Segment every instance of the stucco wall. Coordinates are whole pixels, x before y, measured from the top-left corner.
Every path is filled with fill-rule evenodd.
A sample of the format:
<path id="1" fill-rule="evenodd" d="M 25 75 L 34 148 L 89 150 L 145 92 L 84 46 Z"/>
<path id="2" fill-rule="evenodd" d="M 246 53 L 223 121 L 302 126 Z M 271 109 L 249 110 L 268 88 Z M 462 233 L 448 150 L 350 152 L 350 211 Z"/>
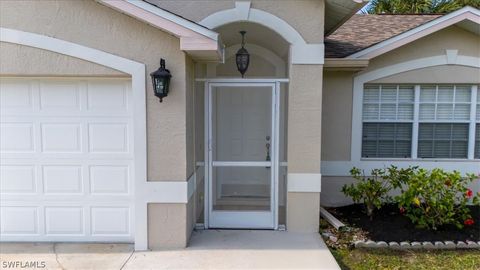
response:
<path id="1" fill-rule="evenodd" d="M 292 65 L 290 68 L 290 79 L 288 99 L 288 141 L 287 146 L 288 168 L 288 174 L 296 173 L 305 174 L 320 174 L 321 159 L 320 155 L 321 151 L 322 84 L 323 76 L 323 65 Z M 287 192 L 287 229 L 291 231 L 310 232 L 318 231 L 318 220 L 320 197 L 320 192 Z"/>
<path id="2" fill-rule="evenodd" d="M 5 76 L 15 75 L 28 76 L 50 76 L 54 75 L 65 76 L 119 76 L 123 77 L 128 75 L 118 71 L 99 65 L 72 57 L 36 48 L 9 43 L 4 42 L 0 42 L 0 75 Z"/>
<path id="3" fill-rule="evenodd" d="M 168 203 L 170 204 L 163 203 L 165 204 L 148 204 L 148 235 L 149 239 L 148 244 L 149 249 L 182 248 L 186 246 L 191 232 L 189 229 L 190 224 L 188 224 L 187 214 L 190 210 L 190 205 L 186 204 Z"/>
<path id="4" fill-rule="evenodd" d="M 418 69 L 397 74 L 372 81 L 371 83 L 398 83 L 402 82 L 419 83 L 467 83 L 476 84 L 480 83 L 480 69 L 466 66 L 460 66 L 445 65 L 439 66 Z"/>
<path id="5" fill-rule="evenodd" d="M 353 93 L 353 72 L 328 71 L 324 73 L 323 89 L 322 112 L 322 149 L 321 156 L 322 160 L 334 161 L 341 160 L 350 160 L 351 132 Z"/>
<path id="6" fill-rule="evenodd" d="M 185 91 L 186 95 L 186 107 L 185 105 L 186 113 L 186 174 L 188 178 L 194 173 L 195 167 L 195 107 L 195 97 L 194 93 L 195 81 L 195 63 L 191 58 L 187 56 L 186 59 L 186 87 Z"/>
<path id="7" fill-rule="evenodd" d="M 184 53 L 179 50 L 179 40 L 175 37 L 93 1 L 0 1 L 0 26 L 9 28 L 46 35 L 104 51 L 139 62 L 145 63 L 147 70 L 147 106 L 148 180 L 153 181 L 183 181 L 187 180 L 186 119 L 186 69 Z M 78 74 L 95 76 L 99 74 L 116 75 L 115 72 L 76 60 L 45 51 L 25 48 L 12 48 L 18 52 L 27 52 L 15 58 L 2 58 L 2 71 L 10 72 L 24 70 L 32 72 L 39 72 L 43 75 L 62 75 L 66 73 L 73 75 Z M 170 94 L 161 105 L 154 95 L 148 74 L 158 68 L 160 57 L 165 58 L 169 69 L 173 75 Z M 55 67 L 48 67 L 54 61 L 61 66 Z M 28 66 L 33 64 L 42 67 L 33 69 Z M 29 55 L 39 62 L 30 62 Z"/>
<path id="8" fill-rule="evenodd" d="M 380 56 L 377 57 L 371 60 L 368 69 L 364 71 L 366 72 L 405 61 L 440 55 L 445 55 L 445 50 L 450 49 L 458 50 L 458 54 L 461 55 L 479 57 L 480 53 L 480 40 L 479 36 L 462 28 L 456 26 L 452 26 L 432 34 Z"/>
<path id="9" fill-rule="evenodd" d="M 265 11 L 277 16 L 289 23 L 294 28 L 299 32 L 308 43 L 319 43 L 323 42 L 324 19 L 324 1 L 312 0 L 282 0 L 280 5 L 279 1 L 265 0 L 251 0 L 251 7 Z M 222 10 L 235 8 L 235 0 L 216 1 L 218 0 L 202 1 L 153 0 L 151 2 L 170 11 L 197 22 L 214 13 Z"/>

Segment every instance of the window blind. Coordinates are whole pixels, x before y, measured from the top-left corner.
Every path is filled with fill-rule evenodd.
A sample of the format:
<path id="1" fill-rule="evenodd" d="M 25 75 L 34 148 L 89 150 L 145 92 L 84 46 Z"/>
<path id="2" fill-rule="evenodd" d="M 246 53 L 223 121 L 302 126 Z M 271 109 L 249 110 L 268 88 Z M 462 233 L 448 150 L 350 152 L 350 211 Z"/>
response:
<path id="1" fill-rule="evenodd" d="M 462 85 L 458 86 L 450 85 L 441 85 L 439 86 L 426 85 L 421 86 L 420 97 L 420 105 L 419 120 L 469 120 L 470 116 L 471 94 L 471 86 L 466 86 Z"/>
<path id="2" fill-rule="evenodd" d="M 442 123 L 420 123 L 419 128 L 418 157 L 423 158 L 467 158 L 468 152 L 468 139 L 469 125 L 457 123 L 456 124 Z"/>
<path id="3" fill-rule="evenodd" d="M 420 85 L 416 86 L 410 85 L 386 85 L 368 84 L 364 86 L 362 118 L 363 123 L 361 155 L 365 158 L 407 158 L 413 156 L 420 158 L 456 158 L 467 159 L 472 157 L 480 159 L 480 92 L 471 85 Z M 417 142 L 412 145 L 412 137 L 416 138 Z M 473 95 L 477 91 L 477 98 L 473 101 Z M 468 144 L 470 139 L 476 139 L 473 143 Z M 418 107 L 414 103 L 418 99 Z M 413 145 L 417 146 L 412 149 Z"/>
<path id="4" fill-rule="evenodd" d="M 362 156 L 369 158 L 376 157 L 380 158 L 387 157 L 391 157 L 406 158 L 411 156 L 412 124 L 408 123 L 363 123 L 363 130 Z"/>

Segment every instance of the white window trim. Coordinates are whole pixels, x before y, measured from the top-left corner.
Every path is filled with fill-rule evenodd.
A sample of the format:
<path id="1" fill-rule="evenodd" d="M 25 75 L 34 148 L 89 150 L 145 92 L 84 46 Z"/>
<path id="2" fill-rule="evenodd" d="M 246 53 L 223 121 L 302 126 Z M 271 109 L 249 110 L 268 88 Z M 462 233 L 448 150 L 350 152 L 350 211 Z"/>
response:
<path id="1" fill-rule="evenodd" d="M 477 85 L 471 85 L 470 90 L 470 101 L 466 102 L 455 102 L 456 87 L 461 84 L 453 84 L 454 93 L 452 102 L 438 102 L 438 91 L 440 84 L 434 84 L 436 89 L 436 100 L 433 102 L 420 102 L 421 86 L 426 84 L 418 84 L 414 85 L 414 101 L 413 116 L 411 120 L 385 119 L 381 119 L 381 104 L 395 104 L 397 107 L 397 114 L 399 104 L 398 97 L 400 89 L 402 85 L 412 85 L 410 84 L 394 84 L 397 89 L 397 101 L 394 103 L 384 103 L 379 100 L 379 114 L 378 119 L 364 119 L 362 115 L 362 129 L 364 123 L 380 123 L 384 124 L 397 123 L 411 123 L 412 125 L 411 157 L 406 159 L 418 159 L 418 148 L 419 128 L 420 124 L 439 124 L 443 123 L 448 124 L 468 124 L 469 128 L 469 132 L 467 153 L 467 157 L 461 160 L 474 159 L 475 143 L 476 114 L 477 94 Z M 436 109 L 438 104 L 451 104 L 454 109 L 456 104 L 466 104 L 470 105 L 469 120 L 444 119 L 440 120 L 434 119 L 428 119 L 424 120 L 419 118 L 421 104 L 434 104 Z M 380 90 L 380 94 L 379 98 L 381 98 L 383 86 L 390 84 L 371 84 L 374 85 L 378 85 Z M 379 159 L 378 157 L 362 157 L 362 160 L 366 160 Z M 362 103 L 362 114 L 363 116 L 363 106 L 370 103 Z M 435 159 L 455 159 L 453 158 L 432 158 Z M 435 108 L 435 119 L 437 116 Z M 379 158 L 381 159 L 389 159 L 388 156 L 387 158 Z M 425 160 L 425 158 L 421 158 L 420 160 Z M 364 91 L 362 89 L 362 97 Z"/>
<path id="2" fill-rule="evenodd" d="M 386 159 L 370 159 L 366 160 L 361 158 L 362 134 L 362 127 L 363 123 L 362 118 L 363 90 L 363 86 L 368 82 L 400 73 L 417 69 L 450 64 L 457 65 L 480 68 L 480 57 L 475 57 L 458 55 L 454 63 L 448 62 L 447 55 L 440 55 L 429 57 L 412 60 L 392 65 L 368 72 L 362 73 L 354 78 L 353 93 L 352 127 L 351 148 L 351 161 L 322 161 L 322 174 L 325 176 L 342 176 L 349 175 L 348 171 L 354 166 L 364 168 L 380 168 L 393 164 L 402 167 L 407 167 L 411 165 L 416 165 L 429 168 L 441 167 L 450 170 L 458 170 L 463 173 L 478 173 L 478 160 L 460 159 L 400 159 L 396 158 Z"/>

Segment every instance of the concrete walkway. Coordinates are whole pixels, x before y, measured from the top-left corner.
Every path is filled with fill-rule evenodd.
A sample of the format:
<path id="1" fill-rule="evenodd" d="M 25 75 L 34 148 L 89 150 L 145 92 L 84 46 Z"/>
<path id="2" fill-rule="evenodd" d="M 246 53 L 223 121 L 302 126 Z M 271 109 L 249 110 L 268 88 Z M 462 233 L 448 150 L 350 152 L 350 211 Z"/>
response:
<path id="1" fill-rule="evenodd" d="M 340 269 L 333 257 L 318 234 L 313 233 L 307 234 L 273 231 L 206 230 L 194 232 L 189 247 L 185 249 L 138 252 L 133 252 L 133 245 L 125 244 L 98 244 L 44 243 L 1 243 L 0 248 L 0 269 L 6 269 L 6 263 L 19 262 L 32 262 L 45 263 L 45 269 L 179 269 L 321 269 Z M 35 269 L 33 268 L 22 268 L 17 265 L 17 269 Z"/>

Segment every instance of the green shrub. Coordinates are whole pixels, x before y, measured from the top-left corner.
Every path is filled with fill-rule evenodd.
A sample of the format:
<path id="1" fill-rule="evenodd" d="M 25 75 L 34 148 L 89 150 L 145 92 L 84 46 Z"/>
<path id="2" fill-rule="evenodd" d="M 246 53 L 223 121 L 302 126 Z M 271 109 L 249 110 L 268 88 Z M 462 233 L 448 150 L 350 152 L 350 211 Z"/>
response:
<path id="1" fill-rule="evenodd" d="M 366 206 L 367 214 L 372 219 L 374 210 L 381 208 L 384 202 L 389 200 L 388 192 L 392 189 L 390 182 L 385 180 L 389 177 L 387 174 L 387 170 L 383 169 L 373 169 L 371 172 L 371 177 L 365 176 L 360 169 L 354 167 L 350 171 L 351 176 L 359 182 L 349 185 L 347 184 L 342 187 L 342 192 L 347 196 L 352 198 L 355 203 L 362 203 Z"/>
<path id="2" fill-rule="evenodd" d="M 451 172 L 447 172 L 441 169 L 437 168 L 430 171 L 424 169 L 408 168 L 411 170 L 407 174 L 395 173 L 389 173 L 395 177 L 388 179 L 394 188 L 399 188 L 401 192 L 395 199 L 402 213 L 406 215 L 415 225 L 421 228 L 427 228 L 436 230 L 439 226 L 446 225 L 454 225 L 461 229 L 465 225 L 472 225 L 474 221 L 467 206 L 469 203 L 480 204 L 479 194 L 474 195 L 472 191 L 467 186 L 474 181 L 478 181 L 477 177 L 473 174 L 469 174 L 464 177 L 457 171 Z"/>

